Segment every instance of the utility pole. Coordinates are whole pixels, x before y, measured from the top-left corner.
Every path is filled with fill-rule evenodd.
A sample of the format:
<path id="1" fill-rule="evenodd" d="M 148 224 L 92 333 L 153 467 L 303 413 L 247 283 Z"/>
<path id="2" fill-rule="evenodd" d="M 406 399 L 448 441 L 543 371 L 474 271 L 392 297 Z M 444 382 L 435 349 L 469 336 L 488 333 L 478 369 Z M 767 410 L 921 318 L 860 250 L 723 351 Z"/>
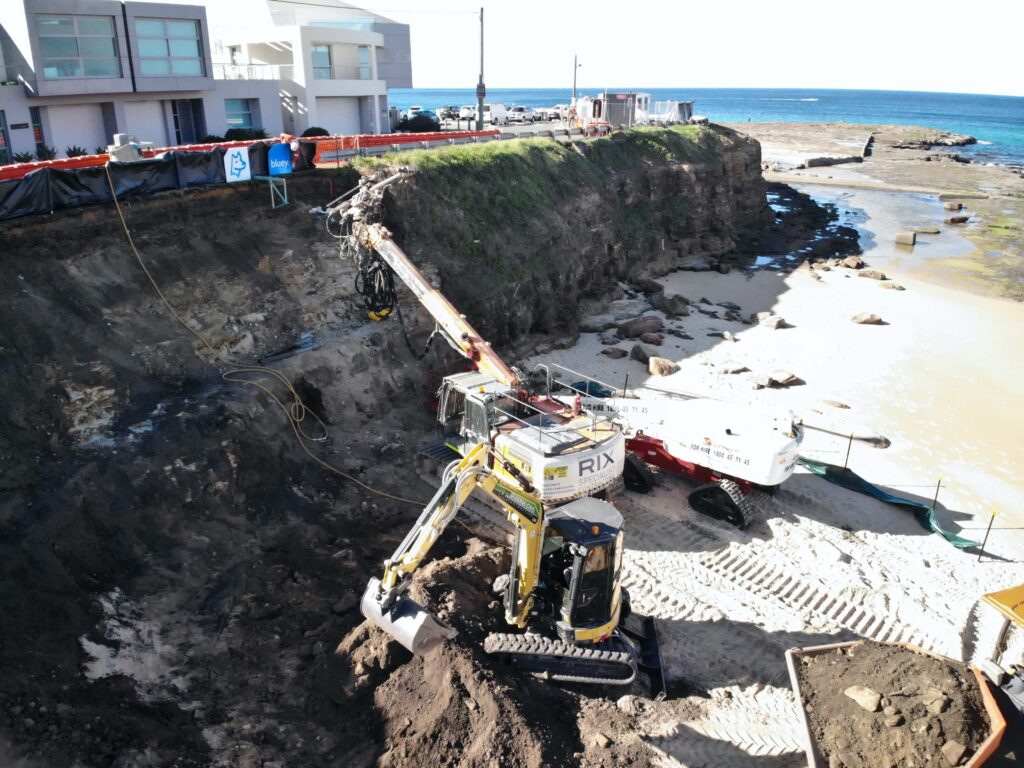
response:
<path id="1" fill-rule="evenodd" d="M 580 65 L 578 63 L 578 54 L 574 54 L 574 72 L 573 81 L 572 100 L 572 104 L 574 107 L 576 102 L 577 96 L 577 71 Z"/>
<path id="2" fill-rule="evenodd" d="M 476 90 L 477 102 L 477 114 L 476 127 L 477 131 L 483 131 L 484 107 L 484 99 L 486 95 L 486 88 L 484 82 L 484 8 L 480 7 L 480 71 L 479 78 Z"/>

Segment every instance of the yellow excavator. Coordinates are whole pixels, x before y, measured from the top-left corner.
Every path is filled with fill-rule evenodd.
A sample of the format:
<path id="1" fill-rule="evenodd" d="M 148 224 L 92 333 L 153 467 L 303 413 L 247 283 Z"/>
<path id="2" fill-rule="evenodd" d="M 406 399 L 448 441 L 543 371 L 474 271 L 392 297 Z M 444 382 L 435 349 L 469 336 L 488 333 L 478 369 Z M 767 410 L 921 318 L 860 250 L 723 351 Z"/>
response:
<path id="1" fill-rule="evenodd" d="M 396 273 L 436 321 L 435 334 L 473 363 L 476 370 L 444 377 L 439 394 L 439 418 L 444 428 L 446 445 L 461 457 L 447 465 L 440 487 L 385 566 L 383 577 L 371 579 L 359 605 L 364 616 L 415 654 L 424 654 L 456 633 L 404 594 L 418 566 L 475 489 L 504 511 L 514 530 L 510 573 L 494 586 L 503 593 L 504 619 L 514 631 L 488 635 L 484 651 L 521 670 L 561 682 L 629 685 L 641 670 L 649 676 L 655 697 L 664 696 L 665 686 L 654 620 L 631 615 L 627 592 L 621 587 L 622 515 L 609 502 L 599 499 L 621 484 L 625 453 L 623 433 L 612 421 L 584 409 L 578 396 L 563 398 L 529 394 L 524 375 L 506 365 L 450 302 L 424 278 L 377 220 L 383 189 L 407 176 L 403 171 L 380 180 L 365 180 L 349 199 L 340 199 L 327 207 L 327 229 L 343 240 L 342 253 L 352 255 L 358 269 L 357 290 L 365 296 L 369 317 L 382 320 L 397 308 L 393 280 Z"/>
<path id="2" fill-rule="evenodd" d="M 631 685 L 640 670 L 649 676 L 654 697 L 664 697 L 665 685 L 654 620 L 631 615 L 627 591 L 620 585 L 623 548 L 622 516 L 611 503 L 588 496 L 547 511 L 525 478 L 509 483 L 493 470 L 495 457 L 489 445 L 479 443 L 446 469 L 441 486 L 386 564 L 382 579 L 371 578 L 360 603 L 362 614 L 414 654 L 424 654 L 457 633 L 405 595 L 414 573 L 474 490 L 484 493 L 504 509 L 515 531 L 509 574 L 494 581 L 503 596 L 504 619 L 511 627 L 525 632 L 492 633 L 485 638 L 484 651 L 522 671 L 560 682 L 612 685 Z"/>

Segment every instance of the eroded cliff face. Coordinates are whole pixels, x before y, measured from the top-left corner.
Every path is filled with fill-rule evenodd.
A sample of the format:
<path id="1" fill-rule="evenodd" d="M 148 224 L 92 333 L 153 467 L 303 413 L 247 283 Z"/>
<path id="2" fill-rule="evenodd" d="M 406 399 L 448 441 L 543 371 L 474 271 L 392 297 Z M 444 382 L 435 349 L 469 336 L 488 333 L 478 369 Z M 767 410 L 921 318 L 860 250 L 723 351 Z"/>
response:
<path id="1" fill-rule="evenodd" d="M 443 290 L 493 344 L 506 345 L 526 335 L 573 329 L 581 300 L 607 295 L 617 282 L 646 273 L 664 274 L 687 255 L 717 256 L 740 250 L 758 238 L 772 218 L 760 170 L 760 144 L 725 128 L 714 126 L 634 131 L 595 141 L 561 144 L 538 139 L 515 144 L 461 148 L 411 158 L 416 171 L 409 184 L 393 191 L 386 222 L 415 263 L 432 262 L 439 268 Z"/>
<path id="2" fill-rule="evenodd" d="M 388 765 L 418 765 L 426 751 L 460 754 L 434 737 L 474 739 L 477 731 L 512 749 L 503 764 L 564 763 L 581 747 L 575 721 L 580 696 L 528 679 L 503 689 L 500 705 L 518 716 L 471 723 L 461 700 L 423 720 L 400 701 L 374 700 L 374 685 L 388 678 L 396 689 L 430 676 L 422 661 L 388 651 L 389 664 L 361 671 L 333 647 L 359 624 L 358 597 L 420 511 L 415 504 L 373 494 L 351 479 L 414 502 L 434 493 L 414 470 L 419 442 L 433 433 L 427 398 L 436 376 L 463 364 L 438 352 L 423 362 L 409 354 L 398 322 L 370 323 L 352 286 L 354 269 L 311 211 L 356 184 L 352 169 L 296 175 L 288 184 L 295 205 L 271 212 L 259 183 L 170 194 L 125 205 L 128 224 L 153 275 L 184 321 L 234 363 L 247 364 L 312 332 L 322 346 L 275 364 L 325 423 L 327 440 L 306 446 L 350 477 L 333 475 L 302 452 L 282 411 L 261 391 L 222 380 L 224 369 L 164 309 L 129 249 L 116 213 L 110 205 L 17 222 L 0 229 L 3 269 L 0 278 L 0 378 L 0 602 L 5 620 L 0 646 L 0 763 L 26 754 L 38 765 L 371 765 L 386 753 L 389 734 L 404 733 L 416 749 L 389 753 Z M 414 261 L 440 274 L 445 292 L 496 344 L 573 326 L 580 301 L 605 294 L 623 277 L 670 268 L 681 254 L 727 252 L 754 235 L 767 217 L 757 145 L 714 127 L 680 134 L 641 133 L 573 146 L 518 142 L 466 149 L 480 154 L 414 158 L 421 170 L 389 200 L 389 224 Z M 471 640 L 462 640 L 455 680 L 494 675 Z M 406 302 L 410 334 L 429 331 L 431 320 Z M 455 526 L 436 554 L 463 554 Z M 539 701 L 565 722 L 533 717 Z M 280 382 L 263 380 L 287 404 Z M 307 417 L 302 428 L 319 438 L 319 428 Z"/>

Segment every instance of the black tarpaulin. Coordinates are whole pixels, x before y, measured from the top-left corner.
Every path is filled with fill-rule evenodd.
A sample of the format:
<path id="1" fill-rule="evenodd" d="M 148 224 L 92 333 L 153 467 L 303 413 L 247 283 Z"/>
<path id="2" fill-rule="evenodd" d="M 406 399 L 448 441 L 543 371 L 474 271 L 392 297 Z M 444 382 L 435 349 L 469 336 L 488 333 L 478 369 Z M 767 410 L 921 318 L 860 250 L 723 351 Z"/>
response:
<path id="1" fill-rule="evenodd" d="M 55 210 L 112 201 L 107 174 L 108 166 L 117 197 L 144 196 L 168 190 L 225 183 L 224 160 L 225 150 L 220 147 L 209 151 L 197 152 L 170 151 L 154 158 L 131 162 L 111 162 L 106 166 L 71 169 L 44 168 L 32 172 L 20 179 L 0 183 L 0 220 L 51 212 Z M 268 142 L 257 142 L 247 148 L 252 177 L 268 174 Z"/>
<path id="2" fill-rule="evenodd" d="M 40 169 L 30 173 L 20 179 L 12 181 L 0 182 L 0 220 L 19 217 L 39 213 L 47 213 L 52 210 L 50 194 L 49 169 Z"/>

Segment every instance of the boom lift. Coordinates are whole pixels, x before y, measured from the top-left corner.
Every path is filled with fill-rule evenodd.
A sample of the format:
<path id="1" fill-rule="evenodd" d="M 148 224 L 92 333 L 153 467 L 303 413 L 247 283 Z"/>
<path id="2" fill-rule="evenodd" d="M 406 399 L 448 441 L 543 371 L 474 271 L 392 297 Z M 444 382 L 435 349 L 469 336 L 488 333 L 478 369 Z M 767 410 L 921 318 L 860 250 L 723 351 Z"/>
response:
<path id="1" fill-rule="evenodd" d="M 528 633 L 492 633 L 485 639 L 484 650 L 517 668 L 555 681 L 628 686 L 641 669 L 650 675 L 656 697 L 664 694 L 664 680 L 653 620 L 630 617 L 628 593 L 620 585 L 623 539 L 621 514 L 608 502 L 586 496 L 548 512 L 525 478 L 509 483 L 490 468 L 492 448 L 480 442 L 447 468 L 442 485 L 385 566 L 382 579 L 371 578 L 359 606 L 364 616 L 415 654 L 423 654 L 457 633 L 404 594 L 415 572 L 473 491 L 478 489 L 503 508 L 515 531 L 510 570 L 502 589 L 505 622 Z"/>
<path id="2" fill-rule="evenodd" d="M 524 376 L 502 360 L 439 290 L 435 289 L 397 246 L 383 226 L 374 221 L 384 188 L 403 179 L 407 172 L 400 172 L 380 181 L 362 183 L 354 196 L 328 208 L 328 229 L 336 221 L 347 250 L 354 252 L 372 319 L 388 317 L 392 307 L 371 293 L 393 298 L 392 271 L 409 287 L 436 322 L 434 334 L 443 337 L 455 350 L 472 362 L 477 370 L 448 376 L 443 380 L 439 394 L 438 418 L 443 426 L 447 445 L 464 457 L 475 445 L 490 444 L 495 461 L 492 470 L 507 482 L 527 478 L 533 493 L 547 506 L 611 491 L 621 480 L 625 458 L 624 435 L 611 420 L 582 409 L 577 397 L 530 396 Z"/>
<path id="3" fill-rule="evenodd" d="M 791 476 L 796 466 L 804 430 L 791 411 L 780 409 L 772 410 L 672 392 L 617 390 L 604 383 L 558 364 L 538 366 L 536 373 L 545 375 L 547 391 L 563 387 L 579 394 L 585 407 L 616 422 L 626 435 L 627 456 L 625 478 L 626 487 L 646 493 L 654 482 L 643 462 L 701 484 L 687 497 L 691 506 L 700 512 L 723 519 L 742 529 L 747 527 L 755 513 L 749 494 L 753 487 L 772 490 Z M 582 380 L 566 384 L 566 380 L 574 378 Z"/>

